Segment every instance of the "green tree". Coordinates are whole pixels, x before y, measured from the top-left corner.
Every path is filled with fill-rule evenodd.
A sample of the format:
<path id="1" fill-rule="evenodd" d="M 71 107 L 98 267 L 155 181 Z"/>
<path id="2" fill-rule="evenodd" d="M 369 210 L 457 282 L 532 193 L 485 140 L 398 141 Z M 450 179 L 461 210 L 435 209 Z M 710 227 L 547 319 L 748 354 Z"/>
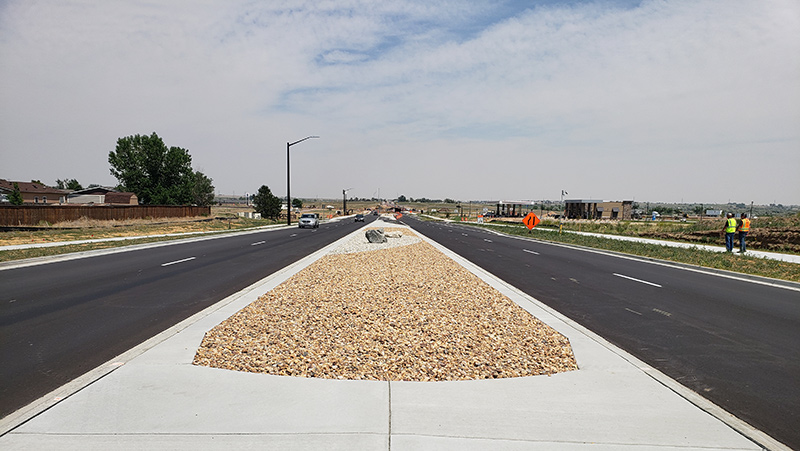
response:
<path id="1" fill-rule="evenodd" d="M 270 189 L 265 185 L 262 185 L 253 199 L 253 204 L 256 212 L 260 213 L 263 218 L 278 219 L 281 211 L 281 200 L 277 196 L 273 195 Z"/>
<path id="2" fill-rule="evenodd" d="M 199 194 L 200 200 L 206 200 L 208 192 L 213 193 L 213 185 L 209 191 L 210 180 L 202 174 L 198 178 L 191 166 L 191 157 L 188 150 L 178 147 L 167 147 L 163 140 L 154 132 L 151 136 L 135 135 L 118 139 L 116 150 L 109 153 L 108 160 L 111 166 L 110 172 L 119 182 L 118 189 L 135 193 L 142 204 L 181 205 L 197 203 L 194 195 Z M 198 180 L 203 186 L 197 188 Z"/>
<path id="3" fill-rule="evenodd" d="M 297 198 L 293 198 L 295 199 L 292 199 L 292 207 L 295 208 L 301 208 L 303 207 L 303 203 L 301 199 Z"/>
<path id="4" fill-rule="evenodd" d="M 200 206 L 208 206 L 213 204 L 214 200 L 214 187 L 212 183 L 212 179 L 208 177 L 200 171 L 195 171 L 193 175 L 194 179 L 194 183 L 192 189 L 193 204 Z"/>
<path id="5" fill-rule="evenodd" d="M 408 201 L 405 195 L 400 195 L 397 199 L 398 202 L 400 202 L 404 203 Z"/>
<path id="6" fill-rule="evenodd" d="M 14 182 L 13 185 L 13 190 L 8 196 L 9 202 L 13 205 L 23 205 L 24 201 L 18 183 Z"/>
<path id="7" fill-rule="evenodd" d="M 66 179 L 62 180 L 57 178 L 56 183 L 56 188 L 69 190 L 76 191 L 83 189 L 82 185 L 75 179 Z"/>

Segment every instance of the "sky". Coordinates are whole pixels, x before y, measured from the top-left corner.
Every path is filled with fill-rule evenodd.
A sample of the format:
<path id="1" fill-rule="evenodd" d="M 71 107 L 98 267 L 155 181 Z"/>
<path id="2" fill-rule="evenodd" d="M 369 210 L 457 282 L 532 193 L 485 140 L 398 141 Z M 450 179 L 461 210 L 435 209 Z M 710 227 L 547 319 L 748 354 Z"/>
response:
<path id="1" fill-rule="evenodd" d="M 278 196 L 286 195 L 286 143 L 318 135 L 291 147 L 291 197 L 339 198 L 347 188 L 349 197 L 420 197 L 463 200 L 559 200 L 563 189 L 568 199 L 636 200 L 650 202 L 800 204 L 800 4 L 797 0 L 397 1 L 162 1 L 0 0 L 0 179 L 54 183 L 58 179 L 76 179 L 83 184 L 117 185 L 107 160 L 119 137 L 157 133 L 167 145 L 188 148 L 194 168 L 212 178 L 216 193 L 243 195 L 266 185 Z"/>

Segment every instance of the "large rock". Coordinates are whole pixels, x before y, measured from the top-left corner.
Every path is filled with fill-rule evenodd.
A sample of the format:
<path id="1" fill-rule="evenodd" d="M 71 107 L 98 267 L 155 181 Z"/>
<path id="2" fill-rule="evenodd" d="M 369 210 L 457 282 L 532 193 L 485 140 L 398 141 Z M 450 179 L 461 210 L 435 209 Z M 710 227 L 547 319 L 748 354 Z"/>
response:
<path id="1" fill-rule="evenodd" d="M 365 231 L 365 235 L 369 243 L 385 243 L 387 240 L 384 234 L 383 229 L 372 229 Z"/>

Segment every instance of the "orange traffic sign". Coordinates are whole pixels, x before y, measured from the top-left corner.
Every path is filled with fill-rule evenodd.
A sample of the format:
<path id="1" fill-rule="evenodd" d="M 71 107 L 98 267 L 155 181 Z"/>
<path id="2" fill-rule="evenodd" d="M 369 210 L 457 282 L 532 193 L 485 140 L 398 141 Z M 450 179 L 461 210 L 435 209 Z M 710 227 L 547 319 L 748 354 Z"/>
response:
<path id="1" fill-rule="evenodd" d="M 523 222 L 528 228 L 530 230 L 534 227 L 540 223 L 540 219 L 532 212 L 530 212 L 523 220 Z"/>

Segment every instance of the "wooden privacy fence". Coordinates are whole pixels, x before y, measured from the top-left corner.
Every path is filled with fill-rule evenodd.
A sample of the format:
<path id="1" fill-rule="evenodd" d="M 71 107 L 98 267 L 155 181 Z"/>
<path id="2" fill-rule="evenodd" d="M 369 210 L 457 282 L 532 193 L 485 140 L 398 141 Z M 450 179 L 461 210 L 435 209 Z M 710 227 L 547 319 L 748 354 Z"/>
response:
<path id="1" fill-rule="evenodd" d="M 22 226 L 39 225 L 44 223 L 51 224 L 69 221 L 74 221 L 84 218 L 98 220 L 115 220 L 207 216 L 211 214 L 211 207 L 189 206 L 168 206 L 120 205 L 98 206 L 62 205 L 24 205 L 20 206 L 0 206 L 0 226 Z"/>

